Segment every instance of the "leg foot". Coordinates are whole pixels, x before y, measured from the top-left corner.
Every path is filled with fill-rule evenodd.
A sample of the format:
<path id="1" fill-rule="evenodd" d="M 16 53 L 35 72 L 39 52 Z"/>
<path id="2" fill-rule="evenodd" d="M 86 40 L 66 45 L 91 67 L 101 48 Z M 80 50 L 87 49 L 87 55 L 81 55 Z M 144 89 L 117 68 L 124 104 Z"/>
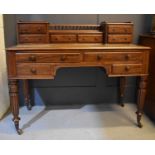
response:
<path id="1" fill-rule="evenodd" d="M 142 128 L 143 126 L 141 122 L 141 120 L 142 114 L 137 112 L 136 111 L 137 117 L 137 124 L 139 128 Z"/>
<path id="2" fill-rule="evenodd" d="M 23 133 L 22 129 L 19 128 L 19 123 L 15 123 L 15 127 L 18 134 L 21 135 Z"/>

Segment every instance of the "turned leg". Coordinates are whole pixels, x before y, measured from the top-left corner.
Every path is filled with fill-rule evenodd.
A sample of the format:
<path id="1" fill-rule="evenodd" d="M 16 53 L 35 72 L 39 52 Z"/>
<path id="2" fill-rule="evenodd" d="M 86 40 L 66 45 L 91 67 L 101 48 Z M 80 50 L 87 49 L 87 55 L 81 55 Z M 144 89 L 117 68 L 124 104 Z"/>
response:
<path id="1" fill-rule="evenodd" d="M 9 90 L 10 100 L 11 108 L 13 116 L 13 119 L 17 133 L 20 134 L 22 133 L 22 131 L 19 127 L 19 119 L 20 121 L 19 114 L 19 107 L 18 92 L 18 80 L 9 80 Z"/>
<path id="2" fill-rule="evenodd" d="M 137 108 L 137 113 L 136 111 L 137 117 L 137 121 L 138 127 L 142 128 L 141 119 L 143 113 L 143 109 L 145 101 L 146 94 L 147 80 L 148 77 L 146 76 L 142 76 L 140 77 L 139 86 L 138 93 Z"/>
<path id="3" fill-rule="evenodd" d="M 124 97 L 126 84 L 126 77 L 120 77 L 120 104 L 123 108 L 124 106 Z"/>
<path id="4" fill-rule="evenodd" d="M 25 103 L 26 105 L 28 110 L 31 110 L 32 107 L 30 99 L 29 85 L 29 81 L 27 80 L 23 80 L 23 88 Z"/>

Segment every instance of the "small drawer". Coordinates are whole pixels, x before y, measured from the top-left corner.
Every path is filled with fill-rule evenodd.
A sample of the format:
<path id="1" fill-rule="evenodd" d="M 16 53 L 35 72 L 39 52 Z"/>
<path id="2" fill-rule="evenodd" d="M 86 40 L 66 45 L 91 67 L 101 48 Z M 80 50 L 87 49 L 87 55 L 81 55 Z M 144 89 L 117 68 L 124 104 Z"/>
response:
<path id="1" fill-rule="evenodd" d="M 57 52 L 59 53 L 17 53 L 16 55 L 16 59 L 17 63 L 33 63 L 31 62 L 40 63 L 49 63 L 58 62 L 67 63 L 71 62 L 73 63 L 80 62 L 82 59 L 82 55 L 79 53 L 61 53 Z"/>
<path id="2" fill-rule="evenodd" d="M 131 43 L 132 41 L 132 35 L 108 35 L 108 43 Z"/>
<path id="3" fill-rule="evenodd" d="M 116 62 L 116 63 L 125 62 L 125 63 L 128 62 L 138 63 L 142 63 L 143 59 L 143 53 L 139 52 L 112 52 L 107 53 L 101 52 L 91 53 L 93 52 L 89 52 L 85 53 L 84 57 L 84 61 L 89 62 Z"/>
<path id="4" fill-rule="evenodd" d="M 143 72 L 143 68 L 142 64 L 114 64 L 112 67 L 112 74 L 116 74 L 119 75 L 126 74 L 124 75 L 129 74 L 141 74 Z"/>
<path id="5" fill-rule="evenodd" d="M 66 43 L 67 42 L 72 43 L 77 42 L 77 40 L 76 35 L 66 34 L 52 34 L 50 37 L 50 42 L 57 43 Z"/>
<path id="6" fill-rule="evenodd" d="M 83 43 L 102 43 L 103 42 L 103 38 L 102 34 L 79 34 L 78 37 L 78 42 Z"/>
<path id="7" fill-rule="evenodd" d="M 47 35 L 19 35 L 19 43 L 48 43 L 48 39 Z"/>
<path id="8" fill-rule="evenodd" d="M 132 34 L 133 32 L 133 25 L 127 25 L 129 24 L 126 25 L 118 24 L 116 25 L 108 25 L 107 28 L 108 33 L 113 34 Z"/>
<path id="9" fill-rule="evenodd" d="M 49 64 L 35 64 L 31 63 L 31 64 L 30 64 L 21 63 L 17 64 L 17 75 L 20 76 L 40 76 L 51 75 L 49 76 L 53 75 L 54 70 L 52 66 Z"/>
<path id="10" fill-rule="evenodd" d="M 34 23 L 30 24 L 32 23 L 23 23 L 25 24 L 21 23 L 18 25 L 18 30 L 20 34 L 43 34 L 47 33 L 47 24 L 42 23 L 36 24 L 38 23 L 32 24 Z"/>

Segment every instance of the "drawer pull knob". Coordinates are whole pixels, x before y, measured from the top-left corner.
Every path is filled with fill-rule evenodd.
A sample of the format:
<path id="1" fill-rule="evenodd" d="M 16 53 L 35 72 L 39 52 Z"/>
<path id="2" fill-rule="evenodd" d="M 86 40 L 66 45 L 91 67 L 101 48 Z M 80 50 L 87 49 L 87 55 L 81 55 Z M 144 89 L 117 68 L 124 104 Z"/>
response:
<path id="1" fill-rule="evenodd" d="M 67 60 L 66 59 L 66 57 L 65 56 L 61 56 L 60 60 L 63 61 Z"/>
<path id="2" fill-rule="evenodd" d="M 125 68 L 125 71 L 129 71 L 130 69 L 129 65 L 128 67 L 127 65 Z"/>
<path id="3" fill-rule="evenodd" d="M 97 59 L 99 62 L 102 58 L 102 56 L 101 55 L 97 55 Z"/>
<path id="4" fill-rule="evenodd" d="M 34 56 L 30 56 L 29 59 L 31 61 L 36 61 L 36 57 Z"/>
<path id="5" fill-rule="evenodd" d="M 38 28 L 37 31 L 40 32 L 41 30 L 41 28 Z"/>
<path id="6" fill-rule="evenodd" d="M 125 59 L 128 60 L 129 60 L 130 56 L 129 55 L 125 55 Z"/>
<path id="7" fill-rule="evenodd" d="M 37 72 L 38 71 L 34 68 L 31 68 L 31 73 L 36 74 Z"/>

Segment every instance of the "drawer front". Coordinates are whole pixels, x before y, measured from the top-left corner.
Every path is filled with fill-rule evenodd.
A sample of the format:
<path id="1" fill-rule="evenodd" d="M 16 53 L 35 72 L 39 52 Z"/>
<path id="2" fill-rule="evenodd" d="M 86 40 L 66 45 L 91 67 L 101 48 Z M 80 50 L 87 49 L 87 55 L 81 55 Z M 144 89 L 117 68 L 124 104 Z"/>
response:
<path id="1" fill-rule="evenodd" d="M 144 58 L 143 53 L 139 52 L 124 52 L 126 53 L 122 52 L 112 52 L 108 53 L 98 52 L 94 53 L 89 52 L 85 53 L 84 57 L 84 61 L 89 62 L 119 62 L 117 63 L 124 61 L 122 62 L 128 63 L 126 62 L 142 63 Z"/>
<path id="2" fill-rule="evenodd" d="M 19 35 L 19 42 L 22 43 L 48 43 L 48 39 L 46 35 Z"/>
<path id="3" fill-rule="evenodd" d="M 19 24 L 18 26 L 18 30 L 20 34 L 43 34 L 47 33 L 47 24 Z"/>
<path id="4" fill-rule="evenodd" d="M 56 35 L 54 35 L 54 34 L 50 36 L 50 42 L 59 43 L 63 43 L 68 42 L 72 43 L 77 42 L 77 40 L 76 35 L 72 34 L 74 35 L 68 34 L 64 34 L 60 35 L 62 34 Z"/>
<path id="5" fill-rule="evenodd" d="M 131 34 L 133 31 L 133 26 L 131 25 L 108 25 L 107 29 L 108 33 L 115 34 L 119 34 L 117 33 L 122 34 Z"/>
<path id="6" fill-rule="evenodd" d="M 21 63 L 17 64 L 17 76 L 44 76 L 49 75 L 49 76 L 53 75 L 53 71 L 54 71 L 53 67 L 49 64 L 35 64 L 31 63 L 31 64 L 30 64 Z"/>
<path id="7" fill-rule="evenodd" d="M 58 62 L 67 63 L 72 62 L 72 63 L 76 62 L 80 62 L 82 59 L 82 55 L 79 53 L 17 53 L 16 56 L 16 61 L 19 63 L 23 62 L 26 63 L 31 63 L 33 62 L 38 63 L 36 62 L 41 63 L 47 63 Z"/>
<path id="8" fill-rule="evenodd" d="M 132 41 L 132 35 L 108 35 L 108 43 L 131 43 Z"/>
<path id="9" fill-rule="evenodd" d="M 102 43 L 103 42 L 103 38 L 102 34 L 82 34 L 78 35 L 78 42 L 83 43 Z"/>
<path id="10" fill-rule="evenodd" d="M 143 68 L 142 64 L 125 64 L 127 65 L 123 64 L 116 64 L 112 66 L 112 74 L 116 74 L 119 75 L 126 74 L 124 75 L 129 74 L 142 74 L 143 70 Z"/>

